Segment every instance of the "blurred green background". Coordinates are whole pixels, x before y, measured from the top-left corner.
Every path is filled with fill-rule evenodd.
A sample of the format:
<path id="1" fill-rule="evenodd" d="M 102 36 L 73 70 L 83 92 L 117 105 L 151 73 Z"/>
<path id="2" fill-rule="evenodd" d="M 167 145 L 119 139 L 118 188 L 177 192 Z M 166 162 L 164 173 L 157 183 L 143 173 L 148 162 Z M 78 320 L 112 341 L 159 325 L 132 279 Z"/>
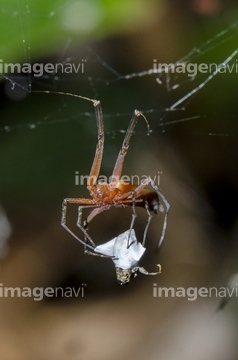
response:
<path id="1" fill-rule="evenodd" d="M 30 299 L 0 299 L 2 348 L 1 359 L 61 359 L 126 358 L 157 359 L 160 352 L 162 359 L 181 358 L 237 359 L 237 297 L 212 319 L 220 299 L 211 299 L 190 303 L 185 299 L 152 299 L 152 286 L 154 282 L 162 286 L 226 286 L 231 274 L 237 272 L 238 157 L 237 138 L 237 73 L 217 75 L 203 88 L 174 111 L 168 110 L 171 105 L 205 81 L 208 75 L 198 76 L 192 80 L 185 76 L 171 76 L 169 84 L 176 90 L 166 88 L 166 76 L 161 77 L 162 85 L 156 81 L 157 75 L 137 76 L 126 79 L 118 77 L 151 69 L 155 58 L 162 63 L 173 63 L 190 53 L 188 60 L 194 63 L 222 63 L 237 47 L 237 5 L 235 1 L 210 0 L 164 1 L 146 0 L 128 1 L 65 1 L 14 0 L 0 2 L 0 59 L 5 63 L 79 63 L 85 60 L 83 74 L 55 74 L 39 77 L 3 74 L 0 78 L 0 204 L 11 225 L 12 233 L 7 242 L 8 254 L 1 259 L 1 282 L 6 286 L 79 286 L 82 282 L 87 284 L 85 299 L 54 299 L 37 303 Z M 154 217 L 148 239 L 149 251 L 144 260 L 149 271 L 159 260 L 164 270 L 160 278 L 140 277 L 125 289 L 116 284 L 113 264 L 108 260 L 84 256 L 82 247 L 60 226 L 61 204 L 64 197 L 88 197 L 86 186 L 75 186 L 75 172 L 85 175 L 89 174 L 97 139 L 96 121 L 93 106 L 90 102 L 67 96 L 33 92 L 38 90 L 68 92 L 101 100 L 106 136 L 104 156 L 101 173 L 109 177 L 134 108 L 145 112 L 152 130 L 149 138 L 143 121 L 139 122 L 125 162 L 124 174 L 155 175 L 161 170 L 161 189 L 172 204 L 166 240 L 159 255 L 153 251 L 161 232 L 162 216 Z M 128 210 L 112 210 L 96 218 L 89 229 L 96 243 L 104 242 L 128 226 L 131 214 Z M 138 211 L 138 234 L 142 234 L 146 215 Z M 71 206 L 69 220 L 73 227 L 77 217 L 77 208 Z"/>

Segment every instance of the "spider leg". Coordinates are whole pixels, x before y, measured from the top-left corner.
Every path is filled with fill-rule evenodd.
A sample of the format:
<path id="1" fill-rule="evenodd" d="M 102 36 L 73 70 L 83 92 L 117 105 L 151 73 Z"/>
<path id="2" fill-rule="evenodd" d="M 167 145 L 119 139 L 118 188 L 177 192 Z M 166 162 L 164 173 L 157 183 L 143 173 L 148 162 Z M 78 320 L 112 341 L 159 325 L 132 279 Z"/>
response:
<path id="1" fill-rule="evenodd" d="M 95 246 L 93 242 L 85 230 L 83 232 L 87 234 L 88 235 L 86 235 L 94 246 L 88 244 L 84 241 L 82 240 L 67 226 L 66 221 L 67 211 L 67 207 L 68 203 L 81 203 L 85 201 L 85 203 L 92 204 L 93 204 L 93 200 L 87 199 L 69 198 L 65 198 L 62 205 L 62 210 L 61 225 L 77 240 L 89 249 L 94 250 Z"/>
<path id="2" fill-rule="evenodd" d="M 86 230 L 87 229 L 85 229 L 92 220 L 94 217 L 107 210 L 112 206 L 110 205 L 106 205 L 102 207 L 98 207 L 94 209 L 93 210 L 89 215 L 86 220 L 84 225 L 82 227 L 81 222 L 81 214 L 79 215 L 77 224 L 80 228 L 84 230 L 83 232 L 86 232 L 87 236 L 88 234 Z M 113 256 L 111 256 L 100 254 L 96 252 L 93 252 L 89 250 L 85 247 L 84 252 L 89 255 L 97 256 L 107 258 L 113 258 Z M 92 206 L 88 206 L 86 207 L 90 207 Z M 88 236 L 87 239 L 89 239 Z M 80 213 L 80 208 L 79 211 Z"/>
<path id="3" fill-rule="evenodd" d="M 152 219 L 152 215 L 150 211 L 149 210 L 147 201 L 145 204 L 145 208 L 147 212 L 148 216 L 148 218 L 146 226 L 144 231 L 142 244 L 144 247 L 146 239 L 149 226 Z"/>
<path id="4" fill-rule="evenodd" d="M 107 210 L 111 208 L 110 207 L 113 205 L 103 205 L 103 206 L 95 208 L 88 216 L 85 222 L 85 227 L 91 222 L 94 217 Z"/>
<path id="5" fill-rule="evenodd" d="M 132 218 L 129 231 L 128 237 L 127 248 L 133 244 L 129 244 L 129 241 L 132 228 L 133 228 L 136 217 L 137 216 L 135 206 L 136 208 L 136 199 L 140 193 L 149 183 L 149 178 L 146 178 L 146 179 L 142 181 L 140 185 L 138 185 L 135 189 L 124 194 L 120 196 L 120 199 L 124 204 L 128 202 L 132 207 Z M 148 215 L 148 219 L 144 233 L 143 238 L 142 245 L 144 246 L 148 230 L 152 217 L 152 216 L 148 208 L 148 204 L 146 204 L 145 207 Z"/>
<path id="6" fill-rule="evenodd" d="M 149 177 L 145 178 L 141 183 L 134 191 L 137 197 L 144 188 L 146 186 L 150 184 L 153 189 L 162 200 L 165 207 L 165 215 L 164 220 L 161 237 L 158 244 L 158 248 L 160 248 L 164 239 L 166 231 L 167 225 L 168 215 L 170 208 L 170 204 L 166 198 L 163 194 L 155 184 L 155 182 Z M 150 222 L 151 222 L 152 216 L 149 211 L 148 206 L 147 208 L 147 213 L 150 214 L 148 218 L 148 221 L 145 230 L 143 240 L 143 245 L 145 242 L 145 237 L 147 233 Z"/>
<path id="7" fill-rule="evenodd" d="M 96 252 L 93 252 L 89 250 L 85 250 L 85 252 L 87 255 L 91 255 L 100 257 L 113 259 L 115 257 L 112 256 L 100 254 Z"/>
<path id="8" fill-rule="evenodd" d="M 87 226 L 92 219 L 94 217 L 101 212 L 108 209 L 111 206 L 107 206 L 102 209 L 100 208 L 95 208 L 97 205 L 95 204 L 93 200 L 89 199 L 73 198 L 67 198 L 63 200 L 62 208 L 62 212 L 61 225 L 77 240 L 84 245 L 84 252 L 90 255 L 98 256 L 100 257 L 113 258 L 110 256 L 101 254 L 94 252 L 94 250 L 96 246 L 84 227 L 81 224 L 82 212 L 83 208 L 87 208 L 94 207 L 95 209 L 91 213 L 88 218 L 90 217 L 89 222 L 87 218 L 86 222 Z M 85 237 L 85 241 L 81 240 L 72 230 L 70 230 L 66 223 L 67 209 L 67 205 L 70 203 L 80 204 L 78 212 L 79 214 L 77 221 L 77 225 L 83 233 Z M 90 241 L 91 245 L 86 242 Z M 90 215 L 93 214 L 92 218 Z M 85 203 L 85 206 L 81 206 L 84 205 Z"/>
<path id="9" fill-rule="evenodd" d="M 148 131 L 148 135 L 150 130 L 149 124 L 146 118 L 140 111 L 136 110 L 135 110 L 127 130 L 122 146 L 115 164 L 112 175 L 112 181 L 116 184 L 119 180 L 120 179 L 125 158 L 126 155 L 129 147 L 130 139 L 136 125 L 138 119 L 141 115 L 143 117 L 147 125 Z"/>
<path id="10" fill-rule="evenodd" d="M 132 208 L 133 210 L 132 215 L 132 219 L 130 228 L 130 232 L 133 227 L 135 220 L 136 216 L 136 212 L 135 207 L 136 198 L 139 194 L 144 188 L 144 187 L 148 185 L 148 183 L 147 178 L 145 182 L 145 179 L 133 192 Z M 144 247 L 146 239 L 146 238 L 148 231 L 149 226 L 152 219 L 152 215 L 148 208 L 148 204 L 146 201 L 145 206 L 145 208 L 147 212 L 148 216 L 147 224 L 146 225 L 143 236 L 142 244 Z M 128 244 L 129 242 L 129 236 L 128 238 Z"/>
<path id="11" fill-rule="evenodd" d="M 161 237 L 158 244 L 158 249 L 161 246 L 165 236 L 167 226 L 168 214 L 170 209 L 170 205 L 168 201 L 161 191 L 158 188 L 150 177 L 148 177 L 142 181 L 133 191 L 126 193 L 121 196 L 121 200 L 125 198 L 128 199 L 128 197 L 132 197 L 134 199 L 132 202 L 132 206 L 134 205 L 135 207 L 135 201 L 136 199 L 140 194 L 146 186 L 150 184 L 153 189 L 162 200 L 165 207 L 165 215 L 164 220 Z M 148 204 L 144 204 L 148 215 L 148 218 L 143 237 L 142 245 L 144 246 L 149 226 L 152 219 L 152 215 L 149 210 L 148 208 Z M 135 210 L 133 210 L 132 220 L 131 225 L 131 229 L 134 223 L 135 219 Z"/>
<path id="12" fill-rule="evenodd" d="M 131 232 L 133 228 L 137 214 L 136 215 L 135 202 L 135 194 L 133 190 L 132 195 L 132 217 L 130 226 L 129 231 L 127 242 L 127 249 L 134 243 L 132 242 L 131 244 L 129 243 L 130 239 Z"/>
<path id="13" fill-rule="evenodd" d="M 92 246 L 96 247 L 96 246 L 92 239 L 89 235 L 87 231 L 87 230 L 86 226 L 82 226 L 81 222 L 82 216 L 82 212 L 84 208 L 94 208 L 98 205 L 88 205 L 84 206 L 79 206 L 78 208 L 78 212 L 77 225 L 83 233 L 84 233 L 85 237 L 84 239 L 87 244 L 87 240 L 89 240 L 92 245 Z M 86 247 L 84 247 L 84 248 L 86 252 Z"/>
<path id="14" fill-rule="evenodd" d="M 98 141 L 97 145 L 94 159 L 88 179 L 87 186 L 91 194 L 91 187 L 94 186 L 97 180 L 99 173 L 103 154 L 104 140 L 104 139 L 103 116 L 100 101 L 96 100 L 83 96 L 70 93 L 59 92 L 55 91 L 35 91 L 33 92 L 40 93 L 47 93 L 68 96 L 78 98 L 92 102 L 95 108 L 96 117 L 97 121 L 98 135 Z"/>
<path id="15" fill-rule="evenodd" d="M 164 239 L 166 231 L 167 225 L 168 215 L 170 208 L 170 204 L 169 202 L 163 194 L 155 184 L 153 180 L 150 178 L 149 177 L 149 181 L 151 185 L 154 190 L 162 200 L 165 206 L 165 215 L 164 220 L 161 237 L 158 244 L 158 248 L 160 248 Z"/>
<path id="16" fill-rule="evenodd" d="M 104 144 L 104 136 L 103 117 L 101 105 L 99 101 L 94 100 L 93 103 L 95 110 L 97 123 L 98 135 L 98 143 L 97 143 L 95 155 L 91 169 L 88 179 L 87 183 L 87 187 L 91 194 L 92 188 L 95 184 L 99 175 L 102 160 Z"/>

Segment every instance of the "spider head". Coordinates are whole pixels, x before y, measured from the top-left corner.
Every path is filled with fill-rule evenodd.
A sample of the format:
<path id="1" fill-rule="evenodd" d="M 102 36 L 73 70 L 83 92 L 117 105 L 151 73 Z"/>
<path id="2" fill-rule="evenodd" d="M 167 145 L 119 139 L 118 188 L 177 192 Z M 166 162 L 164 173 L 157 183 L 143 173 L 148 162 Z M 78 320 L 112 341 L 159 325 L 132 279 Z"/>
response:
<path id="1" fill-rule="evenodd" d="M 127 285 L 131 280 L 137 276 L 138 269 L 137 267 L 130 269 L 124 269 L 117 267 L 116 268 L 116 274 L 117 280 L 120 285 Z"/>

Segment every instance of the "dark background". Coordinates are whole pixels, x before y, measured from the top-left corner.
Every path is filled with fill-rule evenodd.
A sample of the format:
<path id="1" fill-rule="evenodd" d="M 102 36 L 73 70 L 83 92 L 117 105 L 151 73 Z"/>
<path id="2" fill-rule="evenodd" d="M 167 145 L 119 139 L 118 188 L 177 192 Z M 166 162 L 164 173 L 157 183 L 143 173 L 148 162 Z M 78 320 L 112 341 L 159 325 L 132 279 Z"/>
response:
<path id="1" fill-rule="evenodd" d="M 113 72 L 106 68 L 103 61 L 119 74 L 129 74 L 152 68 L 153 58 L 162 63 L 173 63 L 195 48 L 201 50 L 188 58 L 190 62 L 221 63 L 237 48 L 237 29 L 235 24 L 237 9 L 235 1 L 187 1 L 111 2 L 89 2 L 103 19 L 89 31 L 64 29 L 60 21 L 72 4 L 65 2 L 12 2 L 1 5 L 2 30 L 1 51 L 4 62 L 57 62 L 69 60 L 76 63 L 86 58 L 85 73 L 78 76 L 74 74 L 35 78 L 3 76 L 1 81 L 0 152 L 0 175 L 1 206 L 11 225 L 11 234 L 6 245 L 9 252 L 2 251 L 1 282 L 4 286 L 55 287 L 78 287 L 86 283 L 84 298 L 45 299 L 40 302 L 25 298 L 1 298 L 1 359 L 93 359 L 118 358 L 179 359 L 237 359 L 237 298 L 231 299 L 224 308 L 218 310 L 222 300 L 217 298 L 201 298 L 193 302 L 183 298 L 153 298 L 153 286 L 196 287 L 227 286 L 231 275 L 237 272 L 237 221 L 238 199 L 237 162 L 237 73 L 221 74 L 215 77 L 200 91 L 174 111 L 167 110 L 174 103 L 204 81 L 208 75 L 190 81 L 184 76 L 171 76 L 171 84 L 179 84 L 178 89 L 169 91 L 165 86 L 166 76 L 162 77 L 163 85 L 158 85 L 155 75 L 118 80 Z M 163 214 L 154 216 L 147 241 L 147 252 L 142 264 L 152 272 L 156 263 L 161 262 L 163 270 L 162 276 L 148 277 L 141 275 L 125 288 L 117 286 L 114 267 L 110 260 L 85 256 L 82 247 L 60 226 L 61 204 L 64 197 L 88 197 L 86 186 L 74 186 L 75 171 L 85 175 L 89 174 L 96 144 L 96 121 L 92 104 L 77 98 L 51 94 L 30 93 L 17 85 L 25 83 L 27 91 L 30 82 L 33 90 L 63 91 L 99 99 L 103 106 L 106 141 L 101 174 L 110 175 L 123 139 L 123 135 L 135 108 L 145 112 L 153 132 L 147 137 L 145 124 L 140 120 L 128 151 L 123 174 L 154 175 L 162 171 L 160 187 L 171 204 L 167 235 L 159 255 L 154 250 L 161 233 Z M 96 244 L 102 243 L 128 228 L 132 209 L 113 209 L 94 219 L 89 230 Z M 138 209 L 137 230 L 140 238 L 145 225 L 146 214 Z M 69 211 L 69 223 L 74 226 L 77 216 L 77 207 L 72 206 Z M 84 14 L 78 13 L 79 20 L 85 18 L 90 21 L 90 11 L 86 9 Z M 51 19 L 48 15 L 54 10 L 56 16 Z M 19 45 L 26 38 L 26 46 Z"/>

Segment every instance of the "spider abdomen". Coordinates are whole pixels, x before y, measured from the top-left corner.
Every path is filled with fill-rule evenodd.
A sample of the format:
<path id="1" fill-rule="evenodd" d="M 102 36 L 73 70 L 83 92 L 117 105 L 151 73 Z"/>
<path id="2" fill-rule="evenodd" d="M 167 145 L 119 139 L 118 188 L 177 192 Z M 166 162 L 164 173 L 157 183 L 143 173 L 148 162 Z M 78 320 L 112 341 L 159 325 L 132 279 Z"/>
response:
<path id="1" fill-rule="evenodd" d="M 160 204 L 159 198 L 157 194 L 154 190 L 147 189 L 143 189 L 137 199 L 142 200 L 141 202 L 138 202 L 137 206 L 146 207 L 146 204 L 149 210 L 149 211 L 153 211 L 156 215 L 158 211 Z"/>

